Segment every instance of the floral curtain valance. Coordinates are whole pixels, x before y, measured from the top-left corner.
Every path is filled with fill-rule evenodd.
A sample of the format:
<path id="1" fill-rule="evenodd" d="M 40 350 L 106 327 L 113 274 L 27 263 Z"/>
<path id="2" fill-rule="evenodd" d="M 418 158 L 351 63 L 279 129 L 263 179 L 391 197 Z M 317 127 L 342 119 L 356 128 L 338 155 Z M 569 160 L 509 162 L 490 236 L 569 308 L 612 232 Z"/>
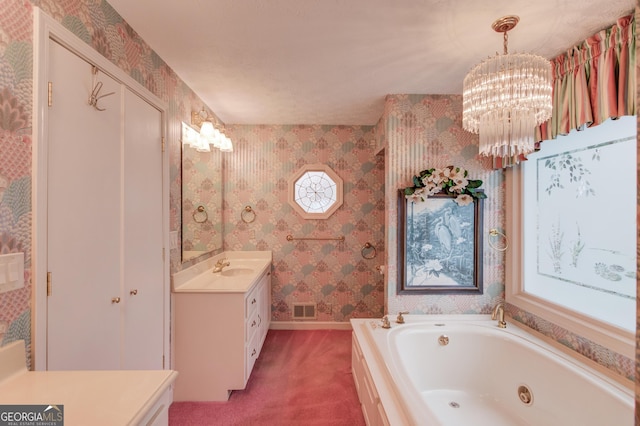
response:
<path id="1" fill-rule="evenodd" d="M 559 135 L 566 135 L 572 130 L 600 124 L 610 118 L 636 114 L 635 42 L 635 20 L 633 14 L 619 19 L 615 25 L 599 32 L 551 61 L 553 76 L 553 114 L 551 119 L 536 129 L 536 137 L 538 141 L 554 139 Z"/>

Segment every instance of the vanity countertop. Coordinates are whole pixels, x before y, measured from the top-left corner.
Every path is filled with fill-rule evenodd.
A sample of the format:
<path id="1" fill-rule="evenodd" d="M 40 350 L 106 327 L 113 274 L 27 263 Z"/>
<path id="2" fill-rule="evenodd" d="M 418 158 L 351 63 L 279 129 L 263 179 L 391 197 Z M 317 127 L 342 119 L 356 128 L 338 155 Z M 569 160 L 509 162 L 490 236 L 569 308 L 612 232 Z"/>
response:
<path id="1" fill-rule="evenodd" d="M 28 371 L 24 366 L 24 343 L 20 341 L 6 346 L 3 350 L 16 354 L 0 368 L 0 405 L 28 404 L 41 405 L 64 405 L 64 425 L 135 425 L 140 423 L 173 383 L 178 373 L 171 370 L 163 370 L 69 371 Z M 22 364 L 22 368 L 10 370 L 9 364 L 17 365 L 18 361 Z"/>
<path id="2" fill-rule="evenodd" d="M 271 251 L 254 251 L 252 252 L 225 252 L 220 254 L 192 267 L 174 274 L 172 286 L 174 293 L 246 293 L 256 284 L 262 275 L 270 269 L 272 261 Z M 221 272 L 212 272 L 216 262 L 224 258 L 229 262 L 229 266 L 224 267 Z"/>

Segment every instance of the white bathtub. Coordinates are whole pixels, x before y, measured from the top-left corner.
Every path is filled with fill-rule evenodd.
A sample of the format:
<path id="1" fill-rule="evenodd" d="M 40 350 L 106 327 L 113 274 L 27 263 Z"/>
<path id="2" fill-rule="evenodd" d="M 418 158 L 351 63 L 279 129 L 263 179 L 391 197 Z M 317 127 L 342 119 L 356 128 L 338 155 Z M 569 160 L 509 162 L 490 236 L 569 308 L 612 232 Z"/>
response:
<path id="1" fill-rule="evenodd" d="M 353 373 L 368 424 L 413 425 L 509 425 L 614 425 L 619 426 L 634 425 L 634 396 L 631 390 L 581 363 L 510 323 L 504 330 L 486 316 L 458 316 L 408 315 L 406 324 L 396 324 L 390 315 L 392 329 L 382 329 L 379 320 L 363 319 L 351 320 L 354 332 Z"/>

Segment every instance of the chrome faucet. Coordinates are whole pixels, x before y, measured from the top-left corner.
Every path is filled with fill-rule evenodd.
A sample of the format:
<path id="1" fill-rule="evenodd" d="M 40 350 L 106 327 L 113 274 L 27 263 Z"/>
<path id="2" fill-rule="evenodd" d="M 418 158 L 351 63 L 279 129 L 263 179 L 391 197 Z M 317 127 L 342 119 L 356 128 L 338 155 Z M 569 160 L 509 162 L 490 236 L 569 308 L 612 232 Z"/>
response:
<path id="1" fill-rule="evenodd" d="M 505 314 L 504 309 L 504 302 L 500 302 L 494 307 L 491 318 L 493 320 L 498 320 L 498 325 L 496 325 L 500 328 L 506 328 Z"/>
<path id="2" fill-rule="evenodd" d="M 224 267 L 230 266 L 230 262 L 225 258 L 221 258 L 223 259 L 219 259 L 215 265 L 212 271 L 214 273 L 218 273 L 222 271 Z"/>

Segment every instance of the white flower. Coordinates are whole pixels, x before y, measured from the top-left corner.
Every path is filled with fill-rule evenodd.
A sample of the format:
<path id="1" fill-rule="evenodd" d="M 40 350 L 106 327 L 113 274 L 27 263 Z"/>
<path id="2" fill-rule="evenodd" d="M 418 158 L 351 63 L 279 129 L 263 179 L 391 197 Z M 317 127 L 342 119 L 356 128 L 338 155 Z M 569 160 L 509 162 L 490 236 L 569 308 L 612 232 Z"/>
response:
<path id="1" fill-rule="evenodd" d="M 453 180 L 455 185 L 455 186 L 451 187 L 451 191 L 458 193 L 462 193 L 468 184 L 468 180 L 464 178 L 458 177 L 457 178 Z"/>
<path id="2" fill-rule="evenodd" d="M 453 167 L 449 177 L 455 182 L 457 178 L 465 178 L 466 170 L 461 168 L 455 167 Z"/>
<path id="3" fill-rule="evenodd" d="M 443 178 L 442 171 L 439 169 L 434 169 L 432 173 L 428 176 L 426 177 L 427 183 L 429 182 L 433 182 L 434 184 L 439 185 L 442 183 Z"/>
<path id="4" fill-rule="evenodd" d="M 473 198 L 470 195 L 466 194 L 459 194 L 454 201 L 460 206 L 465 206 L 473 202 Z"/>
<path id="5" fill-rule="evenodd" d="M 442 265 L 438 259 L 431 259 L 426 262 L 425 268 L 426 266 L 427 271 L 437 271 L 435 272 L 442 270 Z"/>
<path id="6" fill-rule="evenodd" d="M 427 194 L 427 196 L 431 196 L 440 192 L 441 192 L 442 188 L 440 185 L 437 185 L 431 182 L 428 182 L 425 189 Z"/>
<path id="7" fill-rule="evenodd" d="M 430 244 L 424 244 L 422 247 L 422 251 L 425 252 L 426 252 L 432 249 L 434 247 Z"/>
<path id="8" fill-rule="evenodd" d="M 465 187 L 467 186 L 469 182 L 468 181 L 466 178 L 462 177 L 456 177 L 456 179 L 453 179 L 454 182 L 456 186 Z"/>
<path id="9" fill-rule="evenodd" d="M 406 195 L 406 198 L 411 201 L 415 203 L 419 201 L 424 201 L 425 189 L 426 188 L 418 188 L 410 195 Z"/>

